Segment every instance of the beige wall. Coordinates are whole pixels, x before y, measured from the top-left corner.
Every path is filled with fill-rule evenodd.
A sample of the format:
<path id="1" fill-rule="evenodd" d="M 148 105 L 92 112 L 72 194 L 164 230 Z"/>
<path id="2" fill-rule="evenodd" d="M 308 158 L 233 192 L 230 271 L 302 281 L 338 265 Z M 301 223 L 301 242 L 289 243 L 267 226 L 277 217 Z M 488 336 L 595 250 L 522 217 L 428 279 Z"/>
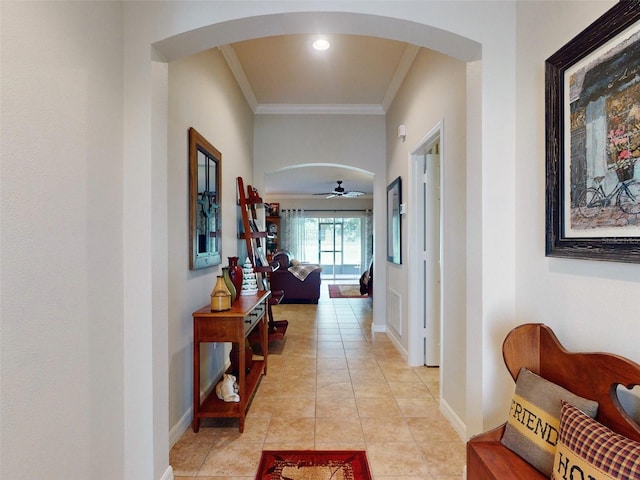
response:
<path id="1" fill-rule="evenodd" d="M 552 258 L 545 258 L 545 180 L 544 61 L 615 3 L 608 2 L 582 2 L 579 9 L 571 2 L 546 2 L 541 5 L 520 2 L 518 8 L 518 72 L 519 84 L 517 112 L 518 155 L 514 157 L 517 167 L 516 185 L 519 193 L 517 200 L 517 311 L 519 321 L 542 321 L 553 327 L 561 341 L 570 349 L 615 351 L 640 363 L 640 352 L 638 348 L 637 300 L 640 293 L 640 267 L 631 264 Z M 544 35 L 540 35 L 539 25 L 545 25 Z"/>
<path id="2" fill-rule="evenodd" d="M 192 404 L 192 312 L 207 303 L 217 275 L 221 274 L 221 267 L 228 265 L 228 257 L 238 253 L 237 227 L 238 209 L 236 205 L 236 177 L 241 176 L 249 183 L 252 178 L 253 115 L 223 57 L 218 50 L 209 50 L 169 64 L 168 201 L 168 260 L 169 282 L 168 286 L 169 326 L 169 423 L 173 437 L 178 436 L 188 422 Z M 222 153 L 222 265 L 215 267 L 189 271 L 188 166 L 188 127 L 193 127 Z M 201 385 L 205 387 L 213 382 L 222 371 L 228 356 L 229 345 L 203 345 Z"/>
<path id="3" fill-rule="evenodd" d="M 118 2 L 50 2 L 1 2 L 1 105 L 0 112 L 1 152 L 0 199 L 1 215 L 0 362 L 0 478 L 122 478 L 125 470 L 122 451 L 124 404 L 123 237 L 123 42 L 122 5 Z"/>
<path id="4" fill-rule="evenodd" d="M 443 126 L 443 135 L 441 139 L 441 165 L 443 184 L 441 203 L 443 210 L 443 281 L 442 288 L 443 298 L 442 365 L 445 375 L 441 389 L 442 398 L 462 422 L 466 417 L 465 392 L 465 344 L 466 304 L 459 299 L 466 297 L 466 146 L 466 64 L 462 62 L 426 49 L 421 48 L 396 98 L 387 113 L 386 126 L 388 142 L 388 182 L 400 175 L 403 179 L 403 202 L 408 201 L 411 182 L 409 178 L 409 155 L 440 121 Z M 407 351 L 409 326 L 408 267 L 412 260 L 408 255 L 408 222 L 402 221 L 402 228 L 404 261 L 402 265 L 387 265 L 388 284 L 402 294 L 402 336 L 391 330 L 389 334 L 396 335 L 403 348 Z M 404 142 L 397 138 L 397 128 L 401 123 L 406 126 L 407 136 Z M 408 209 L 417 207 L 409 204 Z"/>

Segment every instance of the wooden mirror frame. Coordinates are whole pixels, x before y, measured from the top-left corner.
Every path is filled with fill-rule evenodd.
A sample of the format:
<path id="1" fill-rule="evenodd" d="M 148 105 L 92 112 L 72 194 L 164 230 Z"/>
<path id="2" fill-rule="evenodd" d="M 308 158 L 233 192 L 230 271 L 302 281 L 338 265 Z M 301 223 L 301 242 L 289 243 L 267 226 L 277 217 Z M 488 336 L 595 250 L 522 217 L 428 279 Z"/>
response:
<path id="1" fill-rule="evenodd" d="M 221 264 L 221 230 L 220 226 L 221 214 L 221 169 L 222 155 L 215 147 L 193 128 L 189 128 L 189 214 L 190 248 L 190 266 L 192 270 L 215 266 Z"/>

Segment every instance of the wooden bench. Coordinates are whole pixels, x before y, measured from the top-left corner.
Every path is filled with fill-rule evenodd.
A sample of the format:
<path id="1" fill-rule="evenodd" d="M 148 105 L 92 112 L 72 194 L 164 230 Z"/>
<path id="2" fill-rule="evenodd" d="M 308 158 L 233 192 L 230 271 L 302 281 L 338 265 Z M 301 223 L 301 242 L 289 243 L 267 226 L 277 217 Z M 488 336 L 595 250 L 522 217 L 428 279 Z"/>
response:
<path id="1" fill-rule="evenodd" d="M 513 329 L 503 342 L 503 357 L 508 370 L 515 381 L 521 367 L 525 367 L 544 378 L 578 395 L 598 402 L 599 406 L 596 420 L 613 430 L 633 440 L 640 441 L 640 427 L 623 412 L 616 395 L 617 384 L 630 388 L 640 384 L 640 365 L 620 356 L 606 353 L 572 353 L 564 349 L 550 328 L 542 324 L 524 324 Z M 506 423 L 499 427 L 471 438 L 467 443 L 467 480 L 486 480 L 490 479 L 529 480 L 547 478 L 523 459 L 500 443 Z"/>

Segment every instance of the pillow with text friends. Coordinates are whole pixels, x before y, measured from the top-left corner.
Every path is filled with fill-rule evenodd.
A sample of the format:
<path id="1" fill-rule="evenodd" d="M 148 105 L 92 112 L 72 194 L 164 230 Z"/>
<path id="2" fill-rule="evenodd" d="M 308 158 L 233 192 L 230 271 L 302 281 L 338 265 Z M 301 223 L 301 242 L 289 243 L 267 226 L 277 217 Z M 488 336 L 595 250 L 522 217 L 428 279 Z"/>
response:
<path id="1" fill-rule="evenodd" d="M 560 427 L 560 414 L 563 400 L 579 409 L 592 418 L 596 416 L 598 408 L 597 402 L 583 398 L 572 393 L 564 388 L 541 377 L 523 367 L 520 371 L 517 378 L 515 392 L 512 399 L 508 418 L 504 434 L 501 443 L 524 459 L 542 473 L 549 477 L 552 473 L 554 457 L 558 440 Z"/>

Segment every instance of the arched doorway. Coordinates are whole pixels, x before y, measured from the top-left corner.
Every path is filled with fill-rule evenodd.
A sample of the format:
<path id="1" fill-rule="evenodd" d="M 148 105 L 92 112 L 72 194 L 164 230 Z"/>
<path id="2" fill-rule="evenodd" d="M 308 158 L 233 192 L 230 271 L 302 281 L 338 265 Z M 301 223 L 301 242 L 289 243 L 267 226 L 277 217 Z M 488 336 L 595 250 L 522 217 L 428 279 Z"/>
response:
<path id="1" fill-rule="evenodd" d="M 174 22 L 177 7 L 155 12 L 146 20 L 141 17 L 138 25 L 132 18 L 129 33 L 137 30 L 131 43 L 138 48 L 127 51 L 125 60 L 144 61 L 150 44 L 162 60 L 138 71 L 134 67 L 127 72 L 125 92 L 142 94 L 143 100 L 125 111 L 125 125 L 131 124 L 135 131 L 150 131 L 152 142 L 133 145 L 133 142 L 125 142 L 125 163 L 133 165 L 124 172 L 132 177 L 125 187 L 125 209 L 127 213 L 123 227 L 132 235 L 139 230 L 137 220 L 148 214 L 147 206 L 153 198 L 162 198 L 162 190 L 166 180 L 166 172 L 156 172 L 151 166 L 151 158 L 162 160 L 163 152 L 151 146 L 161 143 L 167 122 L 153 115 L 162 111 L 163 92 L 166 92 L 166 70 L 163 63 L 203 49 L 242 39 L 253 38 L 263 35 L 314 31 L 319 21 L 326 21 L 333 31 L 356 34 L 386 36 L 438 50 L 467 61 L 479 59 L 480 44 L 454 33 L 427 25 L 429 6 L 425 5 L 418 16 L 423 23 L 411 21 L 411 13 L 403 14 L 404 19 L 398 19 L 393 6 L 384 7 L 375 14 L 371 6 L 361 5 L 361 13 L 327 12 L 280 12 L 268 6 L 260 11 L 271 15 L 239 18 L 244 14 L 239 12 L 225 12 L 217 15 L 214 5 L 209 13 L 214 20 L 221 17 L 221 21 L 208 26 L 202 26 L 202 16 L 183 11 L 184 19 Z M 161 386 L 167 371 L 166 360 L 157 364 L 151 360 L 163 354 L 163 335 L 153 336 L 154 331 L 167 326 L 160 307 L 155 307 L 141 299 L 136 299 L 137 288 L 143 281 L 141 275 L 136 277 L 125 286 L 127 300 L 125 304 L 125 335 L 130 335 L 127 346 L 138 342 L 145 347 L 136 352 L 125 347 L 126 368 L 134 369 L 131 378 L 150 378 L 149 382 L 144 382 L 127 392 L 124 410 L 132 412 L 125 419 L 127 423 L 139 424 L 133 416 L 137 412 L 149 410 L 145 401 L 157 388 L 151 379 L 158 379 Z M 163 233 L 169 228 L 159 214 L 152 219 L 153 226 L 138 243 L 153 244 L 152 234 Z M 154 400 L 153 417 L 150 421 L 151 430 L 161 432 L 162 417 L 166 409 L 160 400 Z M 139 254 L 138 245 L 125 245 L 125 262 L 136 263 Z M 444 25 L 456 25 L 455 17 L 461 13 L 451 11 L 435 21 Z M 140 181 L 153 177 L 151 188 L 138 194 L 132 194 Z M 166 281 L 161 272 L 158 278 L 154 277 L 152 290 L 161 290 Z M 165 22 L 162 27 L 148 31 L 138 26 L 151 23 Z M 139 314 L 155 320 L 138 329 Z M 383 192 L 386 185 L 385 178 L 376 179 L 375 190 Z M 145 443 L 132 436 L 127 446 Z M 154 251 L 144 260 L 153 265 Z M 155 453 L 162 450 L 162 445 L 154 446 Z M 137 462 L 146 461 L 144 451 Z M 140 388 L 145 395 L 137 398 Z M 142 197 L 150 201 L 138 203 Z M 142 440 L 148 437 L 141 433 Z"/>

